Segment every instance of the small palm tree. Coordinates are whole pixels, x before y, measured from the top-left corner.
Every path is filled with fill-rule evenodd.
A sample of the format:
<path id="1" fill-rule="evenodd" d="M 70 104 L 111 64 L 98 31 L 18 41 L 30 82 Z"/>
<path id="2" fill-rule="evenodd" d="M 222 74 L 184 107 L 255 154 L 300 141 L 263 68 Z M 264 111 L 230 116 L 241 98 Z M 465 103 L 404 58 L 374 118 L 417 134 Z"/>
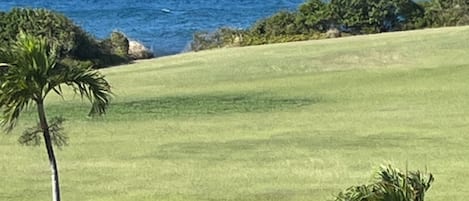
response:
<path id="1" fill-rule="evenodd" d="M 53 201 L 60 201 L 59 174 L 53 147 L 53 143 L 54 137 L 47 119 L 44 106 L 44 101 L 47 95 L 52 91 L 62 96 L 62 91 L 61 86 L 66 85 L 72 87 L 76 93 L 80 94 L 82 98 L 87 98 L 92 104 L 90 115 L 105 113 L 107 105 L 109 104 L 111 95 L 110 85 L 99 72 L 88 68 L 86 69 L 61 65 L 57 61 L 56 54 L 54 48 L 49 46 L 47 40 L 43 38 L 20 33 L 17 42 L 8 49 L 0 49 L 0 124 L 9 132 L 14 128 L 22 112 L 31 105 L 36 105 L 39 122 L 39 129 L 42 133 L 46 148 L 52 173 L 52 183 Z"/>
<path id="2" fill-rule="evenodd" d="M 353 186 L 340 193 L 336 198 L 335 201 L 424 201 L 425 192 L 429 190 L 434 179 L 433 175 L 431 173 L 427 176 L 419 171 L 407 172 L 403 173 L 390 165 L 386 166 L 382 166 L 378 174 L 376 182 L 368 185 Z"/>

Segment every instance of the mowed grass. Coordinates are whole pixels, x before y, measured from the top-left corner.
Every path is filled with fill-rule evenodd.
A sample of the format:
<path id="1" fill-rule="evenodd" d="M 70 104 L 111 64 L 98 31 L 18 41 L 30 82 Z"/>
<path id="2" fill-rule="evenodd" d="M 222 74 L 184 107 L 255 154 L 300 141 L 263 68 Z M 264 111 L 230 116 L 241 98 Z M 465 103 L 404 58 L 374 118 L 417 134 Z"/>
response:
<path id="1" fill-rule="evenodd" d="M 70 145 L 57 152 L 61 177 L 63 200 L 71 201 L 102 200 L 130 201 L 177 200 L 249 200 L 256 201 L 279 200 L 330 200 L 338 192 L 350 186 L 369 182 L 380 164 L 390 163 L 402 169 L 427 170 L 437 178 L 426 199 L 430 201 L 465 201 L 469 195 L 469 137 L 469 27 L 458 27 L 283 44 L 218 50 L 176 55 L 103 70 L 113 87 L 115 96 L 107 116 L 96 119 L 87 119 L 88 104 L 73 95 L 62 98 L 52 97 L 47 102 L 48 116 L 61 115 L 68 119 L 65 126 L 70 139 Z M 22 129 L 35 123 L 34 107 L 24 115 L 20 127 L 11 134 L 0 136 L 0 200 L 16 201 L 31 200 L 50 200 L 50 172 L 44 147 L 25 147 L 18 144 L 17 139 Z"/>

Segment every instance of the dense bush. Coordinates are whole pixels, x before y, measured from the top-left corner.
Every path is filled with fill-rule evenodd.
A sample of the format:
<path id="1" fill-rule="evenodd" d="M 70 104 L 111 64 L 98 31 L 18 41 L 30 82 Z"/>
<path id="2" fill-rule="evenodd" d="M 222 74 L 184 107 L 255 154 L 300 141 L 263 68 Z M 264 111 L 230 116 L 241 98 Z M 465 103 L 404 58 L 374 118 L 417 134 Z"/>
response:
<path id="1" fill-rule="evenodd" d="M 429 190 L 434 179 L 432 173 L 427 176 L 418 171 L 410 172 L 402 172 L 390 166 L 382 166 L 377 175 L 377 179 L 374 183 L 366 185 L 353 186 L 338 194 L 335 201 L 424 201 L 426 191 Z"/>
<path id="2" fill-rule="evenodd" d="M 469 25 L 469 1 L 461 0 L 433 0 L 421 3 L 425 9 L 425 21 L 428 27 L 437 27 L 452 26 Z"/>
<path id="3" fill-rule="evenodd" d="M 411 23 L 417 18 L 421 18 L 424 16 L 424 12 L 423 8 L 411 0 L 378 0 L 380 1 L 372 0 L 331 0 L 329 7 L 332 17 L 335 22 L 346 30 L 356 34 L 385 32 L 401 30 L 404 25 Z"/>
<path id="4" fill-rule="evenodd" d="M 297 31 L 304 34 L 308 33 L 321 32 L 325 32 L 332 28 L 336 27 L 336 23 L 332 20 L 332 14 L 328 4 L 321 0 L 310 0 L 300 6 L 296 14 L 296 18 L 295 22 L 297 29 Z"/>
<path id="5" fill-rule="evenodd" d="M 4 46 L 8 46 L 16 41 L 17 36 L 21 31 L 28 34 L 46 37 L 50 44 L 57 47 L 58 54 L 61 59 L 84 61 L 82 63 L 92 62 L 95 67 L 101 67 L 129 62 L 125 50 L 125 37 L 117 35 L 113 33 L 114 39 L 109 39 L 110 43 L 106 39 L 100 42 L 76 25 L 69 19 L 63 15 L 46 9 L 35 9 L 15 8 L 8 12 L 0 12 L 0 45 Z M 119 44 L 114 41 L 120 40 Z"/>
<path id="6" fill-rule="evenodd" d="M 250 32 L 253 34 L 266 37 L 272 37 L 284 35 L 294 35 L 298 33 L 295 21 L 296 21 L 296 13 L 285 11 L 281 11 L 270 17 L 259 21 L 250 28 Z"/>
<path id="7" fill-rule="evenodd" d="M 61 55 L 68 55 L 79 49 L 81 44 L 88 43 L 92 43 L 92 39 L 82 30 L 63 15 L 42 9 L 25 9 L 15 8 L 8 12 L 2 12 L 0 16 L 0 45 L 8 45 L 14 42 L 19 32 L 22 31 L 28 34 L 35 35 L 40 35 L 45 37 L 52 43 L 58 47 Z M 78 41 L 83 43 L 77 43 Z"/>

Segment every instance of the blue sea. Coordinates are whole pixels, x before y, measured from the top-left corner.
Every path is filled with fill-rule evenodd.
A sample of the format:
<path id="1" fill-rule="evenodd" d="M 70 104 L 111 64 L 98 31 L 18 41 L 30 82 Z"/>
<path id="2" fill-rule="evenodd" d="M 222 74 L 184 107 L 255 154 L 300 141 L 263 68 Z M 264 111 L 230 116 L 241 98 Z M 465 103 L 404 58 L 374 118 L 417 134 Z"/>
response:
<path id="1" fill-rule="evenodd" d="M 213 30 L 219 27 L 226 26 L 236 28 L 244 28 L 248 27 L 260 19 L 271 15 L 280 10 L 294 10 L 306 0 L 180 0 L 75 0 L 71 1 L 49 0 L 14 0 L 8 1 L 0 0 L 0 11 L 7 11 L 14 7 L 44 8 L 56 10 L 71 18 L 77 24 L 96 37 L 101 39 L 107 37 L 114 30 L 122 31 L 130 38 L 144 43 L 149 48 L 153 50 L 157 56 L 176 54 L 187 50 L 194 32 L 202 30 Z"/>

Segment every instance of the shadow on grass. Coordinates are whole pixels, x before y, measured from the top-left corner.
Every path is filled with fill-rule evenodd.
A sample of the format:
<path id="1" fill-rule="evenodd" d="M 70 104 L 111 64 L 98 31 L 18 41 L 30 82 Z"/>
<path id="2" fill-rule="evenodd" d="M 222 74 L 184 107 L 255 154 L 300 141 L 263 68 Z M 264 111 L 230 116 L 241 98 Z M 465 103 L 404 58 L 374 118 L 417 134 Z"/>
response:
<path id="1" fill-rule="evenodd" d="M 193 118 L 210 115 L 218 115 L 238 113 L 256 113 L 280 111 L 299 108 L 317 103 L 322 102 L 323 98 L 313 98 L 293 97 L 289 98 L 272 96 L 262 93 L 250 93 L 245 94 L 223 94 L 217 95 L 209 94 L 205 94 L 190 96 L 169 96 L 157 97 L 150 99 L 122 102 L 116 101 L 111 103 L 106 115 L 101 118 L 87 119 L 94 121 L 104 119 L 112 121 L 127 121 L 157 119 L 182 118 Z M 90 104 L 85 100 L 79 102 L 75 101 L 66 101 L 53 104 L 47 104 L 46 109 L 49 116 L 62 116 L 68 120 L 78 119 L 85 120 L 90 109 Z M 37 115 L 32 107 L 24 116 L 29 120 L 35 120 Z"/>
<path id="2" fill-rule="evenodd" d="M 109 116 L 123 116 L 146 117 L 150 117 L 159 119 L 179 117 L 193 117 L 203 115 L 230 114 L 234 113 L 269 112 L 297 108 L 313 104 L 321 101 L 320 99 L 294 98 L 286 98 L 265 96 L 261 94 L 230 94 L 226 95 L 206 95 L 184 96 L 176 96 L 160 97 L 152 99 L 134 101 L 130 102 L 121 102 L 113 103 L 109 111 Z"/>
<path id="3" fill-rule="evenodd" d="M 245 161 L 247 160 L 261 163 L 270 162 L 274 162 L 280 160 L 295 159 L 300 157 L 296 154 L 289 155 L 288 153 L 295 153 L 299 150 L 304 153 L 314 154 L 318 151 L 335 151 L 351 153 L 359 151 L 363 152 L 381 150 L 381 151 L 398 150 L 406 150 L 415 148 L 416 144 L 430 144 L 440 142 L 444 139 L 438 139 L 420 136 L 418 136 L 414 133 L 383 133 L 367 136 L 359 136 L 351 134 L 346 131 L 330 131 L 323 133 L 313 133 L 309 134 L 293 133 L 286 133 L 263 139 L 246 139 L 221 142 L 216 141 L 208 142 L 193 142 L 173 143 L 161 145 L 158 150 L 143 157 L 148 158 L 154 158 L 162 160 L 194 160 L 192 159 L 201 160 L 222 161 L 227 160 L 234 161 L 238 160 Z"/>

